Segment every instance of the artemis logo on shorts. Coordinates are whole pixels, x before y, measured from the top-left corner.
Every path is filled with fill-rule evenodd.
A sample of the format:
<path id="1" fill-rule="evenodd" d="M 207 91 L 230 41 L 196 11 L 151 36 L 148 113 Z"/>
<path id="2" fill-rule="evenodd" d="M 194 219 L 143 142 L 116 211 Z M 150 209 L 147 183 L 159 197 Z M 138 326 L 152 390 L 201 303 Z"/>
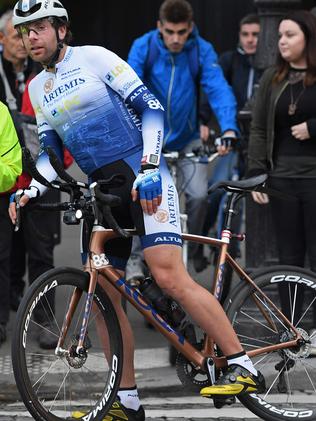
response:
<path id="1" fill-rule="evenodd" d="M 169 218 L 169 223 L 174 226 L 178 225 L 177 224 L 176 212 L 175 195 L 175 189 L 174 185 L 168 185 L 168 208 L 170 219 Z"/>
<path id="2" fill-rule="evenodd" d="M 155 213 L 154 214 L 154 218 L 157 222 L 162 223 L 166 223 L 169 219 L 169 215 L 167 211 L 162 209 L 160 209 Z"/>

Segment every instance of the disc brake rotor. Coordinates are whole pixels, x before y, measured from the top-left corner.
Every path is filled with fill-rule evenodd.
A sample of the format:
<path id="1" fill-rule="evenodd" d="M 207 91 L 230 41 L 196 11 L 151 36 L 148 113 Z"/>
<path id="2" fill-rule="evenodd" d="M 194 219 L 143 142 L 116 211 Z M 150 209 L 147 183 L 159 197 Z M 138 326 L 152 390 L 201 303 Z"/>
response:
<path id="1" fill-rule="evenodd" d="M 301 344 L 296 347 L 289 348 L 281 350 L 283 351 L 281 352 L 285 354 L 284 355 L 292 360 L 296 360 L 303 359 L 307 358 L 310 354 L 311 350 L 311 346 L 309 334 L 303 329 L 301 328 L 297 328 L 297 330 L 301 335 L 303 340 Z M 287 331 L 282 334 L 280 339 L 282 343 L 293 339 L 294 338 L 294 334 Z"/>

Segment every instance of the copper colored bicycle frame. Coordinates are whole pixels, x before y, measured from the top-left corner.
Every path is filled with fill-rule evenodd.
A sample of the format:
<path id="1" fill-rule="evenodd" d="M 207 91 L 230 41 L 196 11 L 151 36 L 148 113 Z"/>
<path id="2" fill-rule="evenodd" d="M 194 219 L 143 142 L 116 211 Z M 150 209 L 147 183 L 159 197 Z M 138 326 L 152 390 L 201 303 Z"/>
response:
<path id="1" fill-rule="evenodd" d="M 216 367 L 220 368 L 227 365 L 225 357 L 217 357 L 214 353 L 214 340 L 205 335 L 204 346 L 200 351 L 187 341 L 184 336 L 166 322 L 151 305 L 146 302 L 140 291 L 126 284 L 125 280 L 108 262 L 104 252 L 104 242 L 119 236 L 113 230 L 104 229 L 92 231 L 90 242 L 90 255 L 84 269 L 90 275 L 89 288 L 85 308 L 85 313 L 82 324 L 77 350 L 78 355 L 82 349 L 93 304 L 92 298 L 95 291 L 99 273 L 106 278 L 121 294 L 131 304 L 158 330 L 162 333 L 171 344 L 199 369 L 206 370 L 206 358 L 212 358 Z M 218 247 L 220 251 L 211 291 L 218 300 L 220 297 L 223 285 L 223 274 L 225 263 L 229 264 L 238 275 L 256 291 L 260 293 L 274 309 L 287 326 L 295 333 L 297 339 L 252 350 L 247 353 L 251 357 L 286 348 L 295 347 L 301 338 L 300 334 L 290 322 L 266 295 L 259 288 L 230 255 L 227 251 L 231 236 L 231 230 L 224 230 L 221 239 L 212 238 L 188 234 L 183 234 L 182 239 Z M 73 293 L 63 325 L 56 352 L 61 349 L 77 305 L 82 293 L 78 288 Z M 274 322 L 264 308 L 256 301 L 257 305 L 272 329 L 275 328 Z M 103 261 L 102 265 L 94 263 Z M 133 230 L 126 230 L 134 234 Z"/>

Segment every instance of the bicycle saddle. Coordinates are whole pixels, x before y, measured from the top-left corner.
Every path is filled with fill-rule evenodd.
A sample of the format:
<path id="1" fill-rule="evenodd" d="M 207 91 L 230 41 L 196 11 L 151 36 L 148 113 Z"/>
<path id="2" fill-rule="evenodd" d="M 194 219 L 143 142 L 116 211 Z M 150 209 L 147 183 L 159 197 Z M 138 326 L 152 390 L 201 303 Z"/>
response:
<path id="1" fill-rule="evenodd" d="M 210 193 L 214 191 L 218 188 L 223 188 L 228 191 L 234 192 L 238 191 L 242 192 L 243 191 L 255 191 L 258 187 L 263 185 L 267 179 L 268 178 L 267 174 L 261 174 L 261 175 L 242 180 L 236 181 L 229 180 L 225 181 L 220 181 L 211 185 L 209 189 L 208 188 L 208 193 Z"/>

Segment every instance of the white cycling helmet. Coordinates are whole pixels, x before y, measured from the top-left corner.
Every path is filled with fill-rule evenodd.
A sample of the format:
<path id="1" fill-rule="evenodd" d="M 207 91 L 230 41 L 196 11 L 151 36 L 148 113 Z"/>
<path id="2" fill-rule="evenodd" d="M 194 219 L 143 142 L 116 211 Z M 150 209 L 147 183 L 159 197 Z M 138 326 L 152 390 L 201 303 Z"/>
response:
<path id="1" fill-rule="evenodd" d="M 68 22 L 68 14 L 66 10 L 62 4 L 59 0 L 19 0 L 16 4 L 13 11 L 13 15 L 12 22 L 15 27 L 19 25 L 28 23 L 36 20 L 45 18 L 50 17 L 56 17 L 63 18 Z"/>

